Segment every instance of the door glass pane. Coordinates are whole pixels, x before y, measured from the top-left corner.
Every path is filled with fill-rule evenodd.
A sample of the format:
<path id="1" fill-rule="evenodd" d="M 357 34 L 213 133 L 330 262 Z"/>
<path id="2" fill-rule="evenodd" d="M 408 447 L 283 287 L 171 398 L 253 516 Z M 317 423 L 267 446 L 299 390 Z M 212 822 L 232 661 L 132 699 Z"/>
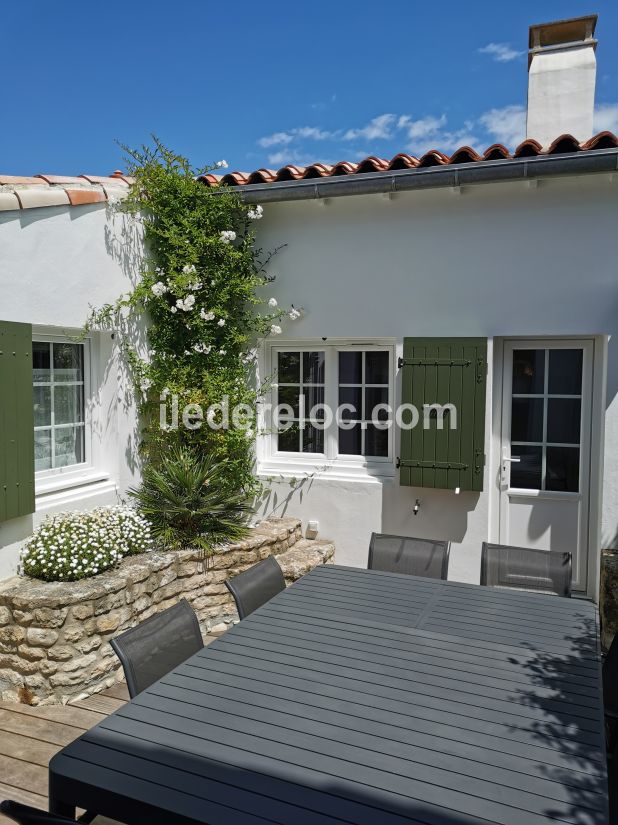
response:
<path id="1" fill-rule="evenodd" d="M 579 449 L 575 447 L 547 447 L 546 468 L 546 489 L 573 492 L 579 492 Z"/>
<path id="2" fill-rule="evenodd" d="M 543 398 L 512 398 L 511 440 L 519 442 L 538 442 L 543 440 Z"/>
<path id="3" fill-rule="evenodd" d="M 77 381 L 83 381 L 83 346 L 78 344 L 62 343 L 54 343 L 53 348 L 54 382 Z"/>
<path id="4" fill-rule="evenodd" d="M 346 410 L 342 410 L 341 415 L 342 420 L 360 419 L 362 416 L 362 388 L 358 387 L 339 387 L 339 405 L 348 404 L 354 406 L 354 411 Z"/>
<path id="5" fill-rule="evenodd" d="M 51 386 L 34 386 L 33 391 L 34 415 L 34 426 L 46 426 L 51 424 Z"/>
<path id="6" fill-rule="evenodd" d="M 388 372 L 389 354 L 385 351 L 367 351 L 365 355 L 366 359 L 365 368 L 365 383 L 370 384 L 388 384 L 389 378 Z"/>
<path id="7" fill-rule="evenodd" d="M 286 452 L 300 452 L 300 429 L 298 423 L 293 423 L 288 430 L 278 432 L 278 450 Z"/>
<path id="8" fill-rule="evenodd" d="M 361 455 L 361 425 L 359 424 L 350 429 L 339 428 L 339 453 L 350 455 Z"/>
<path id="9" fill-rule="evenodd" d="M 368 424 L 365 434 L 365 443 L 364 456 L 388 457 L 388 430 L 376 428 L 373 424 Z"/>
<path id="10" fill-rule="evenodd" d="M 583 353 L 582 349 L 555 349 L 549 351 L 549 371 L 548 388 L 549 394 L 576 395 L 581 394 Z"/>
<path id="11" fill-rule="evenodd" d="M 325 363 L 325 354 L 322 350 L 317 352 L 307 352 L 303 353 L 303 383 L 323 384 L 325 377 L 324 367 Z"/>
<path id="12" fill-rule="evenodd" d="M 362 381 L 362 352 L 339 352 L 339 384 L 360 384 Z"/>
<path id="13" fill-rule="evenodd" d="M 303 448 L 303 452 L 310 453 L 324 453 L 324 431 L 307 424 L 302 434 Z"/>
<path id="14" fill-rule="evenodd" d="M 513 394 L 543 394 L 544 388 L 545 350 L 541 349 L 537 350 L 526 349 L 524 350 L 514 350 L 513 355 L 513 373 L 512 390 Z"/>
<path id="15" fill-rule="evenodd" d="M 278 352 L 277 382 L 282 383 L 300 383 L 300 362 L 301 354 L 296 352 Z"/>
<path id="16" fill-rule="evenodd" d="M 50 382 L 50 344 L 46 342 L 33 342 L 33 378 L 34 382 Z"/>
<path id="17" fill-rule="evenodd" d="M 54 420 L 56 425 L 60 424 L 81 422 L 83 419 L 82 389 L 81 385 L 77 386 L 67 386 L 57 385 L 54 389 Z"/>
<path id="18" fill-rule="evenodd" d="M 51 430 L 34 431 L 35 449 L 35 471 L 39 471 L 51 469 L 52 465 Z"/>
<path id="19" fill-rule="evenodd" d="M 54 455 L 54 467 L 61 467 L 81 463 L 84 461 L 84 429 L 82 425 L 77 427 L 69 427 L 55 428 L 54 433 L 55 446 Z"/>
<path id="20" fill-rule="evenodd" d="M 511 452 L 511 458 L 520 458 L 520 462 L 515 462 L 511 463 L 510 486 L 513 488 L 536 489 L 541 489 L 542 483 L 542 456 L 543 448 L 539 446 L 534 446 L 512 445 Z"/>
<path id="21" fill-rule="evenodd" d="M 553 442 L 575 444 L 579 444 L 580 439 L 581 399 L 548 398 L 547 442 Z"/>

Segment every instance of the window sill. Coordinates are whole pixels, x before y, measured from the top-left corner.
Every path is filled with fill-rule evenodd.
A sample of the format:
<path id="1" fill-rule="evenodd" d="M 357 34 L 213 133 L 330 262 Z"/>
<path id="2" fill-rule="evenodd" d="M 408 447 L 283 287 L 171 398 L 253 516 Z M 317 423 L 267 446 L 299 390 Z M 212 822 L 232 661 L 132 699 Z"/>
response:
<path id="1" fill-rule="evenodd" d="M 95 470 L 90 468 L 79 471 L 63 474 L 54 475 L 35 480 L 35 493 L 36 497 L 43 496 L 93 484 L 109 481 L 110 478 L 109 473 Z"/>
<path id="2" fill-rule="evenodd" d="M 279 459 L 274 457 L 258 463 L 257 476 L 262 479 L 276 477 L 286 480 L 301 479 L 317 479 L 337 481 L 351 481 L 380 484 L 394 478 L 396 473 L 393 463 L 389 461 L 362 464 L 353 462 L 335 461 L 324 459 L 321 463 L 317 461 L 304 461 L 300 459 Z"/>

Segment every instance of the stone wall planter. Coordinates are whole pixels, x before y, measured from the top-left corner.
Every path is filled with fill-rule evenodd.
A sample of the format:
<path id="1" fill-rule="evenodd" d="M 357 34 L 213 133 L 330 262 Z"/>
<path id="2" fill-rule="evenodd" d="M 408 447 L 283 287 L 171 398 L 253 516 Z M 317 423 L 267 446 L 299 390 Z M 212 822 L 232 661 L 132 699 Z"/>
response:
<path id="1" fill-rule="evenodd" d="M 31 579 L 14 578 L 0 584 L 0 696 L 3 700 L 28 701 L 33 704 L 65 703 L 110 687 L 122 674 L 109 642 L 113 636 L 185 598 L 191 603 L 197 614 L 204 632 L 221 633 L 238 618 L 232 598 L 224 584 L 225 580 L 270 555 L 275 555 L 289 584 L 318 565 L 334 560 L 334 545 L 327 541 L 302 540 L 299 520 L 287 517 L 266 519 L 242 542 L 221 547 L 211 558 L 204 560 L 199 550 L 188 549 L 176 552 L 154 552 L 126 559 L 115 569 L 89 579 L 67 583 L 46 583 Z"/>

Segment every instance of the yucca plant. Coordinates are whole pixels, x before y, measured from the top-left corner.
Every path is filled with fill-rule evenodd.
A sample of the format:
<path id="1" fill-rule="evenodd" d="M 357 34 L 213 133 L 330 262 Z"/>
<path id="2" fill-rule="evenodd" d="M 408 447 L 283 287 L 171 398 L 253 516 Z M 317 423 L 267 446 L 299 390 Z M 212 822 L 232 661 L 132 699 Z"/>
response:
<path id="1" fill-rule="evenodd" d="M 153 537 L 167 548 L 198 547 L 209 552 L 215 544 L 240 539 L 248 533 L 247 522 L 251 509 L 244 495 L 240 493 L 230 493 L 223 462 L 217 462 L 212 456 L 185 445 L 171 447 L 168 453 L 161 456 L 157 464 L 149 463 L 143 469 L 141 487 L 130 489 L 129 494 L 135 501 L 138 508 L 151 524 Z"/>

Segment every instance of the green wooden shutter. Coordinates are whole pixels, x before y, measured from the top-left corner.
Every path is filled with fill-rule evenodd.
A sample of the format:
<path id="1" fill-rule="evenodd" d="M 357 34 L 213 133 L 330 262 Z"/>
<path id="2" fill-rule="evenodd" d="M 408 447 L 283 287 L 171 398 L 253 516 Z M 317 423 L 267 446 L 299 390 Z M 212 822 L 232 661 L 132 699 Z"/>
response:
<path id="1" fill-rule="evenodd" d="M 479 491 L 483 490 L 485 405 L 486 401 L 487 339 L 471 338 L 404 338 L 404 358 L 399 360 L 402 371 L 402 403 L 415 405 L 421 418 L 414 429 L 402 429 L 399 462 L 401 485 Z M 424 405 L 453 404 L 457 411 L 457 429 L 451 429 L 448 412 L 444 418 L 443 430 L 438 429 L 437 419 L 430 419 L 428 429 L 424 428 Z"/>
<path id="2" fill-rule="evenodd" d="M 32 370 L 32 327 L 27 324 L 0 321 L 0 523 L 35 511 L 34 477 L 33 391 Z"/>

